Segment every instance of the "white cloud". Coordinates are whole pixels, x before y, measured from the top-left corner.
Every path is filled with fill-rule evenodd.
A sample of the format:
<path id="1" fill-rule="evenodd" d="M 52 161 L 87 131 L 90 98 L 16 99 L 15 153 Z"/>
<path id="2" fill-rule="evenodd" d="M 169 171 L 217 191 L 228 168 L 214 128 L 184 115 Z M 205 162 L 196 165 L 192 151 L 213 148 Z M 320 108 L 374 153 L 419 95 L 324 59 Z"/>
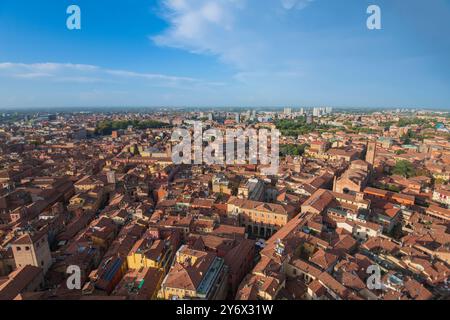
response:
<path id="1" fill-rule="evenodd" d="M 99 69 L 99 67 L 91 65 L 82 64 L 60 63 L 52 63 L 48 62 L 44 63 L 35 63 L 31 64 L 19 63 L 5 62 L 0 64 L 0 70 L 17 69 L 23 69 L 32 71 L 45 72 L 56 72 L 62 70 L 72 70 L 87 71 L 91 71 Z"/>
<path id="2" fill-rule="evenodd" d="M 138 78 L 150 80 L 158 80 L 172 82 L 181 82 L 192 83 L 199 82 L 199 80 L 194 78 L 187 77 L 171 76 L 160 74 L 141 73 L 129 71 L 121 70 L 117 70 L 105 69 L 105 72 L 111 75 L 117 76 L 119 77 L 134 78 Z"/>
<path id="3" fill-rule="evenodd" d="M 134 78 L 151 82 L 162 86 L 166 85 L 168 86 L 188 84 L 200 84 L 205 83 L 201 80 L 188 77 L 183 77 L 153 73 L 140 73 L 131 71 L 103 68 L 98 66 L 83 64 L 57 63 L 35 63 L 31 64 L 19 63 L 5 62 L 0 64 L 0 77 L 7 77 L 30 80 L 39 79 L 45 79 L 56 82 L 92 83 L 95 82 L 114 82 L 127 81 Z"/>
<path id="4" fill-rule="evenodd" d="M 44 78 L 52 77 L 52 75 L 48 73 L 36 72 L 32 72 L 30 73 L 18 73 L 14 75 L 14 77 L 19 78 L 27 79 Z"/>
<path id="5" fill-rule="evenodd" d="M 157 45 L 182 49 L 199 54 L 208 54 L 218 56 L 220 60 L 236 68 L 240 71 L 250 71 L 271 68 L 282 68 L 274 58 L 281 52 L 287 60 L 295 60 L 300 45 L 292 41 L 293 36 L 299 30 L 292 30 L 292 22 L 299 18 L 298 13 L 314 0 L 219 0 L 215 1 L 201 0 L 161 0 L 162 12 L 161 16 L 170 25 L 163 33 L 150 37 Z"/>
<path id="6" fill-rule="evenodd" d="M 301 9 L 305 8 L 308 4 L 314 1 L 315 0 L 281 0 L 281 3 L 284 8 L 288 10 L 293 9 Z"/>

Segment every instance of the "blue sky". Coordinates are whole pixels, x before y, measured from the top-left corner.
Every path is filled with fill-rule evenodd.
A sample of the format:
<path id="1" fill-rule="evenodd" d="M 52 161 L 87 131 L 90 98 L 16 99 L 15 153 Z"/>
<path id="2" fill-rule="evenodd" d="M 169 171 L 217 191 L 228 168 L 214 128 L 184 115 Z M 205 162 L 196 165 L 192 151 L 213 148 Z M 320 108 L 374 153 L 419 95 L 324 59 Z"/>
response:
<path id="1" fill-rule="evenodd" d="M 0 0 L 0 108 L 25 107 L 115 106 L 290 106 L 417 107 L 450 108 L 450 0 L 188 0 Z M 72 4 L 80 5 L 82 15 L 82 29 L 73 31 L 66 29 L 66 8 Z M 382 15 L 382 30 L 368 30 L 366 26 L 367 8 L 371 3 L 380 6 Z"/>

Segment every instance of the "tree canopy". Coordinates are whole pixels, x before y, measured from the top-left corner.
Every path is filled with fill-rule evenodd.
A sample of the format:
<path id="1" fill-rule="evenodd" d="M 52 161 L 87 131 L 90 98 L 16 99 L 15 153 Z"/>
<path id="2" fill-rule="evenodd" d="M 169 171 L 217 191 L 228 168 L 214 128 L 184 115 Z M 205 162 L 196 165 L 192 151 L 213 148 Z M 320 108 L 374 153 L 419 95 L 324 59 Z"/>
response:
<path id="1" fill-rule="evenodd" d="M 308 145 L 306 144 L 297 145 L 291 144 L 287 144 L 285 145 L 281 145 L 280 148 L 280 154 L 282 157 L 289 156 L 300 156 L 304 154 L 306 147 L 308 147 Z"/>
<path id="2" fill-rule="evenodd" d="M 412 163 L 406 160 L 400 160 L 399 162 L 398 160 L 392 171 L 393 174 L 402 176 L 408 178 L 416 176 L 416 171 Z"/>
<path id="3" fill-rule="evenodd" d="M 293 137 L 310 133 L 316 131 L 325 131 L 330 129 L 332 127 L 316 123 L 306 124 L 306 117 L 300 117 L 294 120 L 290 120 L 282 119 L 284 120 L 279 120 L 275 123 L 277 128 L 281 132 L 283 136 L 291 136 Z"/>
<path id="4" fill-rule="evenodd" d="M 118 120 L 114 121 L 108 120 L 103 120 L 98 123 L 96 129 L 96 133 L 100 135 L 108 135 L 112 133 L 112 131 L 117 130 L 126 129 L 130 126 L 137 129 L 141 130 L 150 129 L 155 129 L 169 127 L 171 126 L 169 124 L 154 120 Z"/>

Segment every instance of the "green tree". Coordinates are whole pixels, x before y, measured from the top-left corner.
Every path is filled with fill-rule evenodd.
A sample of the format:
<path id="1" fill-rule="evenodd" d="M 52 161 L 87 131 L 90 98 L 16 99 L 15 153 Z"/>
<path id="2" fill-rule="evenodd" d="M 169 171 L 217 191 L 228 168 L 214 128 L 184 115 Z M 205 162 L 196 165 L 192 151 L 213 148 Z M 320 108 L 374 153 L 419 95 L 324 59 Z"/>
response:
<path id="1" fill-rule="evenodd" d="M 416 172 L 414 167 L 412 163 L 406 160 L 400 160 L 399 162 L 398 160 L 392 171 L 392 173 L 396 175 L 400 175 L 405 177 L 408 178 L 416 176 Z"/>
<path id="2" fill-rule="evenodd" d="M 152 129 L 156 129 L 160 128 L 171 127 L 168 124 L 154 120 L 141 120 L 143 121 L 135 120 L 117 120 L 115 121 L 105 120 L 99 122 L 96 127 L 96 133 L 100 135 L 110 135 L 114 130 L 127 129 L 130 125 L 139 130 Z"/>
<path id="3" fill-rule="evenodd" d="M 277 128 L 281 132 L 283 136 L 288 136 L 295 137 L 299 135 L 302 135 L 317 131 L 327 131 L 331 129 L 331 127 L 327 125 L 324 125 L 316 123 L 306 124 L 306 117 L 300 117 L 293 120 L 289 120 L 283 119 L 284 120 L 279 120 L 275 123 Z"/>
<path id="4" fill-rule="evenodd" d="M 411 138 L 413 138 L 412 132 L 410 129 L 406 134 L 402 135 L 400 139 L 402 143 L 402 144 L 407 145 L 411 144 L 412 142 Z"/>
<path id="5" fill-rule="evenodd" d="M 280 146 L 280 154 L 282 157 L 289 156 L 300 156 L 304 154 L 306 147 L 308 147 L 308 145 L 306 144 L 298 145 L 290 144 L 286 144 L 288 145 L 284 145 Z"/>

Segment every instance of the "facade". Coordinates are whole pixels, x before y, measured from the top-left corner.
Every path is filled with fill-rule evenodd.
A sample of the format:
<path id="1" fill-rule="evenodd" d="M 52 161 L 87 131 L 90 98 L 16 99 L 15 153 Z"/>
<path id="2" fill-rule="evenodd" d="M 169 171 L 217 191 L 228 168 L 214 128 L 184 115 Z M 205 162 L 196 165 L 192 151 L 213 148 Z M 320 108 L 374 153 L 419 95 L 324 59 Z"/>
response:
<path id="1" fill-rule="evenodd" d="M 228 271 L 229 277 L 228 284 L 229 292 L 234 296 L 241 282 L 246 275 L 250 272 L 253 267 L 254 263 L 255 251 L 255 242 L 251 240 L 247 239 L 243 239 L 239 244 L 228 252 L 224 257 L 225 263 L 228 267 Z"/>
<path id="2" fill-rule="evenodd" d="M 370 175 L 370 169 L 369 164 L 361 160 L 357 160 L 352 162 L 348 170 L 345 171 L 343 175 L 336 180 L 334 188 L 334 192 L 349 194 L 355 194 L 364 190 L 368 183 Z"/>
<path id="3" fill-rule="evenodd" d="M 372 165 L 372 168 L 375 164 L 376 152 L 377 147 L 377 143 L 375 142 L 369 142 L 367 146 L 366 159 L 367 162 Z"/>
<path id="4" fill-rule="evenodd" d="M 156 240 L 149 238 L 145 238 L 137 241 L 135 245 L 127 257 L 127 261 L 129 269 L 152 268 L 160 269 L 164 271 L 168 270 L 172 258 L 174 253 L 170 241 L 161 240 L 157 239 Z"/>
<path id="5" fill-rule="evenodd" d="M 25 233 L 14 242 L 11 247 L 14 255 L 15 265 L 19 268 L 29 265 L 37 267 L 42 268 L 44 275 L 48 270 L 52 263 L 52 259 L 48 241 L 47 237 L 47 233 L 43 232 L 39 232 L 35 233 Z"/>
<path id="6" fill-rule="evenodd" d="M 442 188 L 439 188 L 433 191 L 433 200 L 448 207 L 450 207 L 450 191 Z"/>
<path id="7" fill-rule="evenodd" d="M 212 191 L 215 193 L 222 193 L 227 195 L 231 195 L 232 193 L 232 184 L 224 174 L 218 174 L 212 178 Z"/>
<path id="8" fill-rule="evenodd" d="M 231 197 L 228 202 L 227 207 L 227 212 L 229 216 L 238 217 L 240 225 L 241 226 L 245 227 L 248 233 L 256 236 L 265 238 L 269 237 L 292 219 L 297 212 L 296 208 L 290 205 L 285 205 L 261 202 Z"/>
<path id="9" fill-rule="evenodd" d="M 308 151 L 310 153 L 322 155 L 329 149 L 330 145 L 331 144 L 327 141 L 315 141 L 310 144 L 310 147 Z"/>
<path id="10" fill-rule="evenodd" d="M 264 182 L 260 180 L 256 179 L 253 178 L 246 181 L 243 185 L 239 186 L 238 191 L 238 197 L 245 199 L 256 201 L 263 201 L 264 199 L 265 193 L 265 189 Z"/>
<path id="11" fill-rule="evenodd" d="M 411 195 L 402 194 L 370 187 L 366 187 L 364 190 L 364 194 L 366 194 L 369 198 L 378 199 L 382 199 L 387 201 L 391 201 L 400 205 L 407 206 L 407 207 L 412 206 L 415 204 L 415 197 Z"/>

